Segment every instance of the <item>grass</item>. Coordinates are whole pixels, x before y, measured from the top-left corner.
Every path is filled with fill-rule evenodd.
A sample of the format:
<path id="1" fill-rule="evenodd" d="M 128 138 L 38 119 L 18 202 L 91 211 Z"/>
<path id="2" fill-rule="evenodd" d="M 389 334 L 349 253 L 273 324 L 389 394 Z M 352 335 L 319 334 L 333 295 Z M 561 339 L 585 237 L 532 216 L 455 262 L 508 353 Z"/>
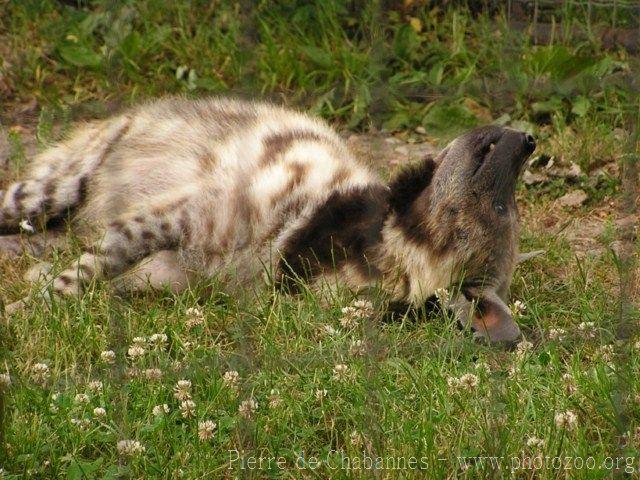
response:
<path id="1" fill-rule="evenodd" d="M 561 177 L 541 186 L 519 187 L 518 197 L 523 216 L 522 251 L 545 248 L 545 255 L 520 267 L 515 276 L 511 296 L 527 305 L 518 319 L 530 342 L 512 353 L 478 344 L 446 318 L 384 324 L 375 315 L 345 328 L 341 309 L 355 300 L 345 291 L 328 302 L 309 294 L 291 297 L 265 292 L 257 300 L 201 295 L 207 284 L 181 295 L 160 294 L 118 299 L 102 284 L 93 285 L 83 300 L 35 307 L 0 328 L 2 372 L 9 372 L 11 385 L 3 388 L 1 462 L 4 478 L 512 478 L 633 478 L 640 470 L 639 337 L 619 335 L 621 260 L 610 246 L 616 235 L 615 219 L 623 214 L 621 183 L 615 172 L 597 176 L 597 169 L 620 164 L 639 104 L 632 80 L 639 60 L 623 51 L 604 51 L 594 37 L 580 43 L 562 34 L 550 45 L 538 46 L 506 28 L 505 13 L 472 15 L 466 8 L 439 10 L 419 1 L 386 10 L 375 2 L 260 2 L 252 9 L 246 4 L 175 1 L 95 2 L 78 9 L 47 0 L 0 2 L 8 13 L 0 18 L 2 122 L 9 130 L 9 179 L 27 163 L 28 139 L 36 136 L 41 149 L 74 119 L 107 114 L 111 108 L 169 92 L 193 95 L 224 93 L 268 97 L 312 110 L 344 129 L 383 128 L 400 139 L 444 142 L 461 129 L 493 121 L 533 131 L 540 140 L 538 151 L 560 164 L 575 161 L 585 173 L 574 181 Z M 2 299 L 17 299 L 28 289 L 20 275 L 35 260 L 0 261 Z M 567 1 L 556 17 L 566 25 L 587 25 L 587 11 Z M 555 200 L 576 187 L 588 192 L 588 202 L 574 210 L 560 208 Z M 186 419 L 173 389 L 179 380 L 189 380 L 194 413 Z M 20 107 L 35 99 L 41 108 L 36 121 L 19 116 Z M 117 450 L 119 440 L 137 440 L 145 451 L 127 455 Z M 611 12 L 597 8 L 590 12 L 592 25 L 611 23 Z M 199 439 L 199 422 L 216 422 L 211 438 Z M 144 336 L 144 355 L 133 358 L 126 352 Z M 564 231 L 592 236 L 587 250 Z M 238 410 L 251 398 L 258 407 L 247 416 Z M 114 350 L 114 364 L 103 362 L 101 351 Z M 160 332 L 167 340 L 151 347 L 149 339 Z M 224 382 L 228 371 L 238 371 L 238 383 Z M 634 25 L 634 18 L 618 14 L 616 21 Z M 594 234 L 580 230 L 594 222 L 600 227 Z M 63 253 L 54 260 L 61 268 L 70 258 Z M 156 416 L 153 408 L 167 404 L 169 412 Z M 637 308 L 628 315 L 635 326 L 640 319 Z M 427 131 L 416 138 L 418 125 Z M 569 410 L 577 417 L 559 417 Z"/>

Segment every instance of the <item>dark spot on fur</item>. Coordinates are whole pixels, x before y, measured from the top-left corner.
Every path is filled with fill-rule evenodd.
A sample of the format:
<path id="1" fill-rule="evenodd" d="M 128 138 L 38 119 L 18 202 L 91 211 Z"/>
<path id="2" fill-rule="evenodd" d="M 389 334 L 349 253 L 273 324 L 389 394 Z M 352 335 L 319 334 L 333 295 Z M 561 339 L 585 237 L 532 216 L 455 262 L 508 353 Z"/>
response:
<path id="1" fill-rule="evenodd" d="M 53 181 L 51 181 L 46 184 L 43 190 L 43 195 L 46 197 L 52 197 L 55 193 L 57 189 L 57 184 Z"/>
<path id="2" fill-rule="evenodd" d="M 73 281 L 69 276 L 65 275 L 60 275 L 57 279 L 65 285 L 70 285 Z"/>
<path id="3" fill-rule="evenodd" d="M 197 156 L 199 166 L 202 171 L 206 173 L 211 172 L 218 162 L 216 157 L 210 152 L 206 152 Z"/>
<path id="4" fill-rule="evenodd" d="M 426 157 L 424 160 L 417 164 L 402 170 L 390 184 L 390 188 L 391 192 L 389 202 L 392 209 L 399 215 L 403 215 L 407 213 L 417 198 L 430 184 L 434 174 L 436 167 L 435 163 L 431 157 Z"/>
<path id="5" fill-rule="evenodd" d="M 109 224 L 109 228 L 111 228 L 118 231 L 122 230 L 124 226 L 124 223 L 121 221 L 118 220 L 114 221 Z"/>
<path id="6" fill-rule="evenodd" d="M 78 204 L 83 204 L 85 201 L 87 197 L 88 189 L 88 178 L 87 176 L 83 176 L 79 179 L 78 194 Z"/>
<path id="7" fill-rule="evenodd" d="M 271 163 L 280 155 L 288 150 L 295 141 L 323 141 L 327 143 L 331 141 L 330 138 L 322 136 L 315 132 L 306 130 L 290 130 L 272 134 L 266 137 L 263 141 L 263 153 L 260 162 L 260 167 L 265 167 Z"/>
<path id="8" fill-rule="evenodd" d="M 182 235 L 182 240 L 185 246 L 190 244 L 191 238 L 191 230 L 190 221 L 187 211 L 183 211 L 178 221 L 178 226 L 180 231 Z"/>
<path id="9" fill-rule="evenodd" d="M 151 240 L 155 238 L 155 234 L 152 231 L 144 230 L 141 233 L 141 237 L 145 240 Z"/>
<path id="10" fill-rule="evenodd" d="M 342 267 L 346 262 L 355 263 L 362 274 L 369 275 L 377 273 L 367 259 L 372 247 L 381 241 L 381 230 L 388 213 L 388 190 L 383 186 L 373 185 L 365 187 L 358 187 L 346 192 L 334 192 L 314 213 L 307 224 L 302 227 L 289 238 L 284 248 L 283 258 L 280 262 L 280 271 L 285 282 L 287 278 L 309 280 L 324 270 Z"/>
<path id="11" fill-rule="evenodd" d="M 145 223 L 145 218 L 141 216 L 135 216 L 133 220 L 134 220 L 134 222 L 142 224 Z"/>
<path id="12" fill-rule="evenodd" d="M 121 232 L 129 241 L 133 239 L 133 236 L 131 230 L 127 227 L 123 227 L 121 230 Z"/>
<path id="13" fill-rule="evenodd" d="M 161 231 L 165 233 L 169 232 L 171 228 L 171 224 L 167 222 L 162 222 L 160 226 Z"/>
<path id="14" fill-rule="evenodd" d="M 78 268 L 85 276 L 89 278 L 93 277 L 94 273 L 94 269 L 91 266 L 83 264 L 78 264 Z"/>
<path id="15" fill-rule="evenodd" d="M 338 186 L 346 180 L 349 176 L 349 170 L 344 167 L 339 167 L 334 173 L 329 185 L 330 188 L 334 188 Z"/>

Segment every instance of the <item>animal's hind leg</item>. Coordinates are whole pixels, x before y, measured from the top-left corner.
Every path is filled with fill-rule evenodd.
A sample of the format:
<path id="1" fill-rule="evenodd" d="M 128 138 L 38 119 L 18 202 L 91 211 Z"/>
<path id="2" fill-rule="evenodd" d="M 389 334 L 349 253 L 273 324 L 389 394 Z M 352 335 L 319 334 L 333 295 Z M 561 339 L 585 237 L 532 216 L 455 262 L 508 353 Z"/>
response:
<path id="1" fill-rule="evenodd" d="M 67 244 L 65 232 L 59 231 L 51 231 L 41 232 L 30 235 L 26 234 L 17 234 L 0 236 L 0 257 L 14 258 L 26 254 L 36 257 L 41 257 L 50 250 L 54 248 L 58 248 L 63 249 Z"/>
<path id="2" fill-rule="evenodd" d="M 167 289 L 175 293 L 179 293 L 188 288 L 190 283 L 193 279 L 193 275 L 189 272 L 185 270 L 181 264 L 178 252 L 169 250 L 162 250 L 144 259 L 136 266 L 118 278 L 114 280 L 115 288 L 121 292 L 138 292 L 150 289 L 160 290 Z"/>
<path id="3" fill-rule="evenodd" d="M 46 150 L 35 158 L 29 172 L 24 180 L 17 181 L 9 185 L 6 190 L 0 192 L 0 232 L 16 231 L 21 221 L 25 219 L 38 223 L 60 216 L 81 202 L 88 180 L 96 167 L 109 152 L 113 146 L 126 132 L 129 122 L 128 117 L 118 117 L 109 121 L 88 125 L 77 130 L 70 139 Z"/>

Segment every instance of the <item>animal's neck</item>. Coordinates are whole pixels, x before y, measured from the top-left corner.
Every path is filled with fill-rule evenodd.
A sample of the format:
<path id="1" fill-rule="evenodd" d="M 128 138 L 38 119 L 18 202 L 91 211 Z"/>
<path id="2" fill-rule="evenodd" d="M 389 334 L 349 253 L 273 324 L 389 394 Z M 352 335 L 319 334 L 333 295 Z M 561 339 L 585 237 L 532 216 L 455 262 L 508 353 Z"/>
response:
<path id="1" fill-rule="evenodd" d="M 383 287 L 395 300 L 401 300 L 416 304 L 421 304 L 439 288 L 445 288 L 455 281 L 458 264 L 453 254 L 437 254 L 425 243 L 414 237 L 401 225 L 396 214 L 391 212 L 385 221 L 381 229 L 380 241 L 376 246 L 376 267 L 379 271 Z"/>

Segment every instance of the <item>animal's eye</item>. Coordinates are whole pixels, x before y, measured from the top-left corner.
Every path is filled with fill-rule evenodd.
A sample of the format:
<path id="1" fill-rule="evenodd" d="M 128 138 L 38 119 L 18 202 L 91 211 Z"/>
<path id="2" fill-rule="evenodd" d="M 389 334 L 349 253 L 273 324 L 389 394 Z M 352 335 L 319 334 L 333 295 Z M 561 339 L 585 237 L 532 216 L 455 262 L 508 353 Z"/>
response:
<path id="1" fill-rule="evenodd" d="M 499 214 L 503 214 L 506 212 L 506 208 L 504 204 L 500 203 L 495 203 L 494 206 L 495 211 Z"/>

